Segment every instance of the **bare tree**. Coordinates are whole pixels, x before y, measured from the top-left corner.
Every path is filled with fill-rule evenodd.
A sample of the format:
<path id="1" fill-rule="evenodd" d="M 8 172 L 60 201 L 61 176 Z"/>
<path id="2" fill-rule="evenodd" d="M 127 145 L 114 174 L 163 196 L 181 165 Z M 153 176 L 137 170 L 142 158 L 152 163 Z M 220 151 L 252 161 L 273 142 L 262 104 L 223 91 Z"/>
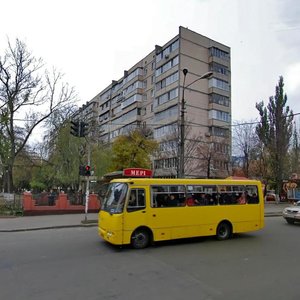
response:
<path id="1" fill-rule="evenodd" d="M 259 153 L 257 152 L 258 148 L 259 141 L 258 137 L 256 133 L 256 122 L 252 121 L 248 121 L 250 122 L 235 123 L 233 127 L 233 155 L 241 158 L 242 165 L 242 169 L 245 177 L 249 177 L 251 175 L 249 171 L 250 171 L 250 166 L 251 162 L 257 160 Z"/>
<path id="2" fill-rule="evenodd" d="M 209 178 L 214 177 L 221 177 L 228 176 L 229 172 L 230 150 L 230 145 L 226 145 L 224 142 L 224 138 L 220 137 L 213 137 L 215 136 L 208 137 L 202 134 L 198 135 L 192 133 L 192 125 L 186 125 L 185 130 L 185 135 L 184 172 L 187 177 L 205 177 Z M 169 134 L 160 142 L 160 151 L 156 152 L 155 160 L 159 162 L 155 167 L 158 169 L 168 170 L 169 175 L 177 175 L 178 177 L 179 171 L 178 158 L 180 153 L 179 144 L 179 134 L 178 127 L 174 122 L 174 126 L 170 130 Z M 174 168 L 173 164 L 168 165 L 165 161 L 171 158 L 178 163 Z M 216 166 L 218 162 L 220 166 Z"/>
<path id="3" fill-rule="evenodd" d="M 196 150 L 198 161 L 195 166 L 198 170 L 200 176 L 208 178 L 221 177 L 225 177 L 229 175 L 230 150 L 230 146 L 224 142 L 224 138 L 215 136 L 211 136 L 208 138 L 201 138 L 198 142 Z"/>
<path id="4" fill-rule="evenodd" d="M 1 124 L 2 128 L 1 137 L 7 146 L 6 154 L 1 157 L 2 163 L 6 166 L 7 178 L 6 188 L 8 192 L 13 191 L 13 168 L 15 160 L 18 155 L 27 143 L 35 128 L 57 111 L 67 107 L 71 101 L 73 101 L 75 96 L 74 89 L 70 87 L 62 81 L 63 75 L 54 69 L 50 72 L 44 71 L 44 66 L 41 59 L 36 59 L 27 48 L 25 44 L 17 39 L 14 47 L 8 40 L 8 46 L 3 57 L 0 57 L 0 92 Z"/>

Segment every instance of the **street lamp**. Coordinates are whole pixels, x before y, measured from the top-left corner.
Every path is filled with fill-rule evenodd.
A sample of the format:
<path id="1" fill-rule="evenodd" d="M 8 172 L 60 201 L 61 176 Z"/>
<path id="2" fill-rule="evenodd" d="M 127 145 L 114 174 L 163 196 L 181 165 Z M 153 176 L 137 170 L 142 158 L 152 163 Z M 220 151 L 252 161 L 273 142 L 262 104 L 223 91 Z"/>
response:
<path id="1" fill-rule="evenodd" d="M 181 104 L 180 126 L 180 140 L 179 159 L 179 163 L 178 178 L 184 178 L 185 176 L 184 166 L 185 148 L 185 100 L 184 95 L 186 87 L 187 88 L 199 80 L 208 78 L 212 76 L 213 72 L 210 71 L 205 73 L 186 86 L 185 85 L 186 76 L 188 72 L 188 69 L 184 68 L 183 71 L 184 76 L 183 85 L 182 95 Z"/>

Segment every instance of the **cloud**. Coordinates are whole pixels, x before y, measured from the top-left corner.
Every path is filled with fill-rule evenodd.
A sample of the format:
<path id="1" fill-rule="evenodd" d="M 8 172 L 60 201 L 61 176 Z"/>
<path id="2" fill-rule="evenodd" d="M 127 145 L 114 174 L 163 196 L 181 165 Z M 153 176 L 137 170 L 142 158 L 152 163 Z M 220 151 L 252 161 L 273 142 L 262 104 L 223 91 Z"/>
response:
<path id="1" fill-rule="evenodd" d="M 300 62 L 297 63 L 292 65 L 290 65 L 287 69 L 285 79 L 286 84 L 286 89 L 291 93 L 296 93 L 294 92 L 300 89 Z"/>

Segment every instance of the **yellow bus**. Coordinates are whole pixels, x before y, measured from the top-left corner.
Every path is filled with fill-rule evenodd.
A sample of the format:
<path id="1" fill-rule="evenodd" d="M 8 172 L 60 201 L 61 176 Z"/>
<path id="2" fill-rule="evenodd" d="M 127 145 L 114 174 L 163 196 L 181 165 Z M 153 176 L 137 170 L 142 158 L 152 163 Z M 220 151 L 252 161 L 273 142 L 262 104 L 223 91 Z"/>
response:
<path id="1" fill-rule="evenodd" d="M 122 178 L 111 181 L 99 212 L 98 233 L 105 241 L 115 245 L 122 245 L 131 244 L 135 249 L 145 248 L 152 242 L 203 236 L 216 236 L 218 240 L 226 240 L 233 234 L 259 230 L 264 227 L 264 204 L 261 183 L 255 180 L 172 179 L 138 178 Z"/>

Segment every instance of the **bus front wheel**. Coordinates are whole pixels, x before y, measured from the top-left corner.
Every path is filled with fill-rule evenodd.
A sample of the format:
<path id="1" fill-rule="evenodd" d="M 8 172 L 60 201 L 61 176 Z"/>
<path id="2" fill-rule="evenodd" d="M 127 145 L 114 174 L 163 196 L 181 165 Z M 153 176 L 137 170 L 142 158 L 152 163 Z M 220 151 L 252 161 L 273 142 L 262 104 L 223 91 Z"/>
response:
<path id="1" fill-rule="evenodd" d="M 145 248 L 149 245 L 150 241 L 150 236 L 148 232 L 146 230 L 142 229 L 136 229 L 132 235 L 131 240 L 131 244 L 133 248 L 137 249 L 141 249 Z"/>
<path id="2" fill-rule="evenodd" d="M 222 222 L 217 226 L 216 236 L 218 240 L 225 240 L 230 238 L 232 233 L 232 230 L 230 224 L 227 222 Z"/>

